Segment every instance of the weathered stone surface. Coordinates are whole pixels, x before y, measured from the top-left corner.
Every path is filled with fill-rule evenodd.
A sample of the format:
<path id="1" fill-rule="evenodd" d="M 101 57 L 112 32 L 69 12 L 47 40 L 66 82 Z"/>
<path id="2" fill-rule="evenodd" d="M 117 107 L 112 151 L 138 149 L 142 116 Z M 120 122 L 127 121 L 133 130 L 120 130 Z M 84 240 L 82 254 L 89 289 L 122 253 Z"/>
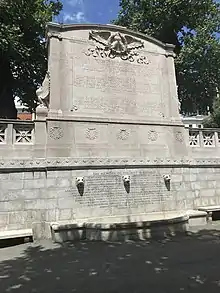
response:
<path id="1" fill-rule="evenodd" d="M 130 215 L 138 215 L 159 212 L 165 215 L 171 211 L 187 211 L 203 205 L 220 205 L 220 157 L 218 131 L 213 132 L 211 136 L 199 129 L 195 134 L 184 129 L 178 110 L 178 105 L 173 54 L 173 46 L 164 44 L 144 35 L 111 25 L 75 25 L 65 26 L 50 24 L 48 28 L 49 52 L 48 70 L 50 74 L 50 89 L 49 109 L 43 114 L 38 111 L 36 121 L 0 121 L 0 230 L 20 229 L 33 227 L 34 236 L 38 238 L 51 237 L 50 223 L 56 221 L 89 220 L 99 217 L 100 222 L 104 222 L 106 217 L 116 217 L 119 222 L 126 218 L 128 222 Z M 129 177 L 129 184 L 125 183 L 124 176 Z M 84 236 L 72 234 L 71 238 Z"/>
<path id="2" fill-rule="evenodd" d="M 146 36 L 113 26 L 101 26 L 91 25 L 79 26 L 75 25 L 64 27 L 51 24 L 47 27 L 50 35 L 49 41 L 50 45 L 48 66 L 50 73 L 50 106 L 48 122 L 48 156 L 113 157 L 117 154 L 118 157 L 146 157 L 159 156 L 167 157 L 187 155 L 187 149 L 184 142 L 185 134 L 178 109 L 178 99 L 177 95 L 173 55 L 173 46 L 161 43 Z"/>
<path id="3" fill-rule="evenodd" d="M 173 183 L 171 175 L 170 192 L 166 187 L 163 180 L 164 168 L 160 168 L 152 166 L 151 168 L 137 168 L 122 170 L 124 169 L 100 170 L 88 170 L 85 168 L 82 170 L 65 170 L 61 178 L 66 185 L 60 185 L 59 174 L 63 172 L 62 170 L 50 171 L 54 178 L 47 178 L 47 173 L 45 172 L 45 178 L 40 178 L 46 181 L 52 179 L 54 184 L 47 187 L 40 187 L 37 189 L 26 189 L 24 184 L 23 190 L 16 190 L 4 189 L 4 197 L 0 197 L 0 229 L 4 230 L 8 227 L 21 228 L 28 222 L 30 227 L 35 222 L 45 221 L 45 223 L 58 220 L 87 219 L 97 217 L 104 220 L 105 216 L 117 216 L 119 220 L 120 217 L 131 214 L 146 214 L 144 213 L 163 211 L 165 214 L 171 211 L 192 209 L 206 205 L 218 205 L 220 202 L 220 189 L 212 188 L 208 188 L 210 182 L 213 187 L 214 179 L 219 172 L 220 168 L 205 168 L 207 174 L 209 174 L 209 180 L 204 185 L 204 180 L 198 181 L 194 184 L 191 180 L 191 175 L 194 175 L 195 166 L 192 168 L 188 167 L 184 168 L 184 173 L 187 177 L 177 176 Z M 83 196 L 80 195 L 75 184 L 75 178 L 79 175 L 84 176 L 85 180 L 85 188 Z M 130 175 L 130 190 L 128 194 L 124 186 L 123 177 L 125 173 Z M 174 174 L 180 169 L 175 167 L 168 168 L 170 174 Z M 23 178 L 27 178 L 32 171 L 23 172 Z M 39 178 L 31 180 L 38 182 Z M 199 174 L 202 167 L 198 167 Z M 70 180 L 72 183 L 71 187 L 69 184 Z M 9 189 L 10 184 L 6 185 Z"/>
<path id="4" fill-rule="evenodd" d="M 15 229 L 17 230 L 4 231 L 0 231 L 0 240 L 11 238 L 32 237 L 33 235 L 32 229 Z"/>

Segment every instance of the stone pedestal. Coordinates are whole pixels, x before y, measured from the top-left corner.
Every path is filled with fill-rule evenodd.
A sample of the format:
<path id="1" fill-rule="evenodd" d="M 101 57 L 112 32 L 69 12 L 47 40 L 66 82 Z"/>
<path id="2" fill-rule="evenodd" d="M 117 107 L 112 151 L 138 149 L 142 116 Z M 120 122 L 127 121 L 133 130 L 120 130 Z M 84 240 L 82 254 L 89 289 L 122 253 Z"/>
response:
<path id="1" fill-rule="evenodd" d="M 47 124 L 46 119 L 48 115 L 48 110 L 46 107 L 42 106 L 38 106 L 36 109 L 35 131 L 35 153 L 37 156 L 38 157 L 45 157 L 46 155 L 46 150 L 45 146 L 47 142 Z"/>
<path id="2" fill-rule="evenodd" d="M 39 105 L 36 109 L 36 120 L 46 120 L 46 119 L 48 115 L 48 108 L 44 106 Z"/>

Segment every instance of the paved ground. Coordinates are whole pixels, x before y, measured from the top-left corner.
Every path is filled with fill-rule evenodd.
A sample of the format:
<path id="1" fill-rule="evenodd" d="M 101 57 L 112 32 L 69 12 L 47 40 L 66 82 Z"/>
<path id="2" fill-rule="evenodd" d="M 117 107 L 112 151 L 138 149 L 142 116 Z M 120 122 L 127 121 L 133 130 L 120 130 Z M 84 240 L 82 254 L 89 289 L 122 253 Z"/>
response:
<path id="1" fill-rule="evenodd" d="M 35 292 L 40 293 L 67 293 L 71 292 L 106 293 L 138 293 L 142 292 L 163 293 L 191 292 L 206 293 L 220 292 L 220 232 L 212 226 L 212 230 L 201 231 L 190 236 L 186 236 L 171 240 L 167 239 L 162 241 L 120 243 L 88 243 L 70 244 L 63 246 L 52 244 L 49 240 L 33 244 L 26 244 L 0 249 L 0 292 L 27 293 Z"/>

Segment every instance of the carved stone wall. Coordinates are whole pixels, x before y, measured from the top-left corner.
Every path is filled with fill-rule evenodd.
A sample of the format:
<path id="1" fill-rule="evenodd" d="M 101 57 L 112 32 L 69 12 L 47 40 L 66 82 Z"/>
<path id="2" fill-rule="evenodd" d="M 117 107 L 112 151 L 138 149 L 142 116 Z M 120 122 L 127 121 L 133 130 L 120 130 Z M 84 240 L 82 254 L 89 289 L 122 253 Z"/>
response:
<path id="1" fill-rule="evenodd" d="M 186 156 L 188 152 L 184 132 L 184 126 L 179 115 L 174 64 L 173 45 L 164 44 L 147 36 L 118 27 L 109 25 L 80 25 L 62 26 L 51 24 L 48 26 L 49 36 L 49 62 L 48 66 L 50 73 L 50 108 L 47 121 L 48 130 L 46 148 L 47 156 L 51 156 L 126 157 L 154 156 L 163 157 Z"/>
<path id="2" fill-rule="evenodd" d="M 127 216 L 137 214 L 191 209 L 200 205 L 215 204 L 219 202 L 220 188 L 218 181 L 220 170 L 220 161 L 214 157 L 220 158 L 218 132 L 190 133 L 190 142 L 188 130 L 184 128 L 179 115 L 173 56 L 173 46 L 161 43 L 146 36 L 113 26 L 81 25 L 66 26 L 50 24 L 48 32 L 50 85 L 49 112 L 39 110 L 36 121 L 28 123 L 17 121 L 0 121 L 0 230 L 6 230 L 33 227 L 38 238 L 50 237 L 49 222 L 112 216 Z M 76 177 L 83 177 L 85 182 L 83 190 L 76 188 Z M 122 178 L 126 175 L 130 176 L 130 187 L 126 188 Z M 171 177 L 170 187 L 164 183 L 164 174 Z M 192 160 L 194 153 L 204 159 Z"/>
<path id="3" fill-rule="evenodd" d="M 61 88 L 62 96 L 66 98 L 61 98 L 61 108 L 65 116 L 74 115 L 98 116 L 103 114 L 107 117 L 121 117 L 121 115 L 131 117 L 134 119 L 139 117 L 148 120 L 160 120 L 168 119 L 171 115 L 169 101 L 170 97 L 169 88 L 163 87 L 163 84 L 169 83 L 169 74 L 167 68 L 167 58 L 165 49 L 160 52 L 149 51 L 149 42 L 129 36 L 134 47 L 126 53 L 122 52 L 111 52 L 111 49 L 99 44 L 94 40 L 88 40 L 92 32 L 85 29 L 86 37 L 80 40 L 73 30 L 71 37 L 67 37 L 65 33 L 62 34 L 60 67 L 61 65 L 60 77 L 62 81 Z M 107 33 L 114 35 L 110 27 Z M 77 107 L 77 110 L 71 112 L 71 107 Z M 178 112 L 176 111 L 176 118 L 178 118 Z M 173 83 L 176 83 L 174 78 Z"/>
<path id="4" fill-rule="evenodd" d="M 180 123 L 177 101 L 178 101 L 177 94 L 174 90 L 176 86 L 174 67 L 173 52 L 173 46 L 165 44 L 144 35 L 133 32 L 119 27 L 108 25 L 82 25 L 62 26 L 49 24 L 49 69 L 51 76 L 51 117 L 60 108 L 65 117 L 74 115 L 83 116 L 99 116 L 121 118 L 121 115 L 136 119 L 141 118 L 145 120 L 166 121 L 173 117 Z M 59 94 L 54 92 L 59 89 Z"/>
<path id="5" fill-rule="evenodd" d="M 40 238 L 44 237 L 50 238 L 49 223 L 57 221 L 98 218 L 103 219 L 108 216 L 125 216 L 156 212 L 183 211 L 201 206 L 218 204 L 220 199 L 220 187 L 219 183 L 220 169 L 219 161 L 209 160 L 167 160 L 161 161 L 156 159 L 152 161 L 137 160 L 131 161 L 125 159 L 121 160 L 116 159 L 112 160 L 104 159 L 90 160 L 86 158 L 78 159 L 62 158 L 50 159 L 24 160 L 0 160 L 1 193 L 0 202 L 0 230 L 26 228 L 34 228 L 36 237 Z M 83 194 L 78 194 L 75 179 L 80 176 L 84 177 L 85 185 Z M 130 190 L 125 189 L 122 178 L 125 174 L 130 176 Z M 171 176 L 170 190 L 165 186 L 163 175 L 167 174 Z M 118 168 L 119 164 L 126 167 Z"/>

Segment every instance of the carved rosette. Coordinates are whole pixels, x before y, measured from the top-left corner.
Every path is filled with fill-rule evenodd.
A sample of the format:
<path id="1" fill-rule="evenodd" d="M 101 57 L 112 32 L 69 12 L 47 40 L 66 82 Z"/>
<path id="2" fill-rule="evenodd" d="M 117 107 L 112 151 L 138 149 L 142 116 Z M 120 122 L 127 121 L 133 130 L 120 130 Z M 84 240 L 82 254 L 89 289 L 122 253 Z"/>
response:
<path id="1" fill-rule="evenodd" d="M 85 135 L 87 139 L 91 140 L 95 140 L 98 136 L 98 132 L 96 128 L 89 128 L 87 129 L 86 130 L 86 131 Z"/>
<path id="2" fill-rule="evenodd" d="M 148 139 L 152 141 L 156 141 L 158 138 L 158 133 L 154 130 L 150 130 L 148 133 Z"/>
<path id="3" fill-rule="evenodd" d="M 55 140 L 57 140 L 61 139 L 64 135 L 63 129 L 61 127 L 57 126 L 54 126 L 50 128 L 49 131 L 49 137 Z"/>
<path id="4" fill-rule="evenodd" d="M 122 140 L 124 140 L 128 139 L 128 138 L 130 134 L 130 132 L 128 130 L 124 129 L 120 129 L 117 135 L 117 139 Z"/>
<path id="5" fill-rule="evenodd" d="M 149 63 L 148 59 L 144 56 L 140 56 L 137 50 L 144 47 L 144 42 L 131 36 L 123 34 L 119 32 L 101 31 L 91 31 L 89 34 L 89 39 L 95 41 L 95 47 L 89 48 L 85 53 L 85 55 L 90 56 L 104 58 L 109 58 L 113 59 L 117 57 L 121 58 L 123 60 L 127 60 L 131 62 L 135 61 L 140 64 L 147 64 Z"/>

